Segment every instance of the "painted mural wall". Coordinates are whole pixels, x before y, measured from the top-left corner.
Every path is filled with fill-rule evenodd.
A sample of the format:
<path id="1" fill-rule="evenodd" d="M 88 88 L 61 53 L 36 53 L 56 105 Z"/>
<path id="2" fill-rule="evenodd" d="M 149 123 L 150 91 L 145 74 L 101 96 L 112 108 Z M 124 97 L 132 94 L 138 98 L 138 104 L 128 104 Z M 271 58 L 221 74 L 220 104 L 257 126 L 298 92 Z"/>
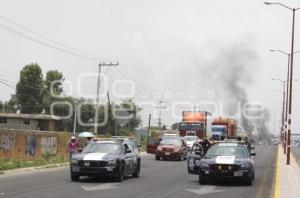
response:
<path id="1" fill-rule="evenodd" d="M 66 160 L 68 156 L 66 151 L 66 147 L 70 137 L 70 134 L 66 133 L 46 132 L 30 132 L 8 131 L 0 130 L 0 159 L 11 159 L 28 160 L 32 160 L 39 159 L 45 157 L 66 158 Z"/>

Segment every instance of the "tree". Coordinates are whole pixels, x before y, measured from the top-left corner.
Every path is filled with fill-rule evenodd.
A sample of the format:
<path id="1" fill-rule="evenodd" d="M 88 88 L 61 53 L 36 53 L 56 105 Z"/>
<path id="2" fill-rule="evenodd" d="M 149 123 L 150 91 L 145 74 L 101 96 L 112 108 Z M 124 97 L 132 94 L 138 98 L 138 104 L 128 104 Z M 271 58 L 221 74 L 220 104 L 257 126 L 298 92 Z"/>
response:
<path id="1" fill-rule="evenodd" d="M 53 102 L 62 100 L 59 98 L 63 92 L 62 82 L 64 81 L 64 78 L 62 73 L 56 70 L 51 70 L 46 73 L 46 78 L 44 84 L 43 100 L 43 104 L 45 111 L 46 114 L 50 114 L 50 107 Z"/>
<path id="2" fill-rule="evenodd" d="M 172 130 L 179 130 L 179 123 L 177 122 L 178 123 L 173 123 L 171 127 Z"/>
<path id="3" fill-rule="evenodd" d="M 35 64 L 29 64 L 31 65 L 26 65 L 21 71 L 20 75 L 20 79 L 16 87 L 16 98 L 18 106 L 20 109 L 21 113 L 41 113 L 42 109 L 44 86 L 42 71 L 39 65 Z"/>
<path id="4" fill-rule="evenodd" d="M 3 108 L 3 110 L 4 112 L 15 113 L 17 112 L 17 102 L 16 95 L 14 94 L 12 94 L 10 100 L 5 102 Z"/>

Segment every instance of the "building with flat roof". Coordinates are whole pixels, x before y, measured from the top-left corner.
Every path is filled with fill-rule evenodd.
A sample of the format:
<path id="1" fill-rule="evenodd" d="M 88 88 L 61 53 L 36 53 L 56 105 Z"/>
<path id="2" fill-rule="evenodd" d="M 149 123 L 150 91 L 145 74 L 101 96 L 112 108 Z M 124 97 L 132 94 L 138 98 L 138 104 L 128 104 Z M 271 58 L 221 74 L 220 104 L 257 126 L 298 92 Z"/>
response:
<path id="1" fill-rule="evenodd" d="M 59 118 L 55 116 L 42 114 L 30 114 L 10 113 L 0 113 L 0 129 L 6 129 L 10 130 L 14 129 L 19 130 L 27 130 L 48 131 L 55 131 L 55 127 L 56 121 L 60 119 Z"/>

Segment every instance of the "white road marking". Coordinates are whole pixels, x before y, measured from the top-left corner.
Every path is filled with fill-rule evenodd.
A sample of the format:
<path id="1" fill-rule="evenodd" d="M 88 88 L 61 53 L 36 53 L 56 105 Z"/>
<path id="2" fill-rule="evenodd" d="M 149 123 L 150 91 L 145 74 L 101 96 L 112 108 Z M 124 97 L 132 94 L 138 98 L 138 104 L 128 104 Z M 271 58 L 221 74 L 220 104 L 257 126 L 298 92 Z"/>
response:
<path id="1" fill-rule="evenodd" d="M 226 190 L 216 190 L 216 186 L 204 185 L 206 186 L 203 186 L 199 189 L 186 189 L 187 191 L 200 195 L 202 195 L 214 193 L 224 192 Z"/>
<path id="2" fill-rule="evenodd" d="M 112 189 L 121 188 L 123 187 L 116 187 L 115 185 L 119 184 L 117 183 L 107 183 L 103 184 L 95 186 L 80 186 L 86 191 L 96 191 L 107 190 Z"/>

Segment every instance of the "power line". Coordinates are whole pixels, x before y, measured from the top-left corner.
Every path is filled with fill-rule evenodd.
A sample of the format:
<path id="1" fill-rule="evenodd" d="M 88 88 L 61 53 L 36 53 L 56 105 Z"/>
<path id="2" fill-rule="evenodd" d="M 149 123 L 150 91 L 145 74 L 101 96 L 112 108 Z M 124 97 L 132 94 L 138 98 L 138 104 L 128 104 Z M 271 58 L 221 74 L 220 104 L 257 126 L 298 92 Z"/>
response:
<path id="1" fill-rule="evenodd" d="M 12 20 L 0 15 L 0 19 L 1 18 L 6 21 L 15 25 L 22 29 L 27 31 L 44 39 L 54 43 L 56 44 L 64 47 L 71 50 L 76 51 L 79 53 L 84 54 L 86 54 L 90 56 L 96 56 L 94 55 L 89 53 L 81 50 L 79 50 L 75 48 L 58 41 L 55 40 L 49 37 L 35 31 L 33 31 L 33 30 L 26 27 Z"/>
<path id="2" fill-rule="evenodd" d="M 94 61 L 99 61 L 100 57 L 91 53 L 81 50 L 79 50 L 75 48 L 58 41 L 54 40 L 49 37 L 35 31 L 20 24 L 19 24 L 12 20 L 0 15 L 0 18 L 8 22 L 13 24 L 22 29 L 40 37 L 57 45 L 62 46 L 65 48 L 72 50 L 72 51 L 70 51 L 64 49 L 47 43 L 31 37 L 27 35 L 17 31 L 7 26 L 3 25 L 0 24 L 0 28 L 26 38 L 30 40 L 59 51 L 73 55 L 78 57 L 83 58 Z M 146 88 L 138 82 L 138 80 L 129 73 L 125 68 L 121 67 L 124 72 L 142 89 L 148 92 L 149 92 L 147 88 Z M 124 75 L 121 71 L 117 70 L 123 75 Z M 76 53 L 72 52 L 73 51 L 76 51 Z M 84 55 L 81 54 L 86 54 Z"/>
<path id="3" fill-rule="evenodd" d="M 27 35 L 17 31 L 7 26 L 0 24 L 0 28 L 1 28 L 9 32 L 13 33 L 17 35 L 25 38 L 32 41 L 44 46 L 54 49 L 58 51 L 60 51 L 64 53 L 68 54 L 82 58 L 88 59 L 89 60 L 94 61 L 98 60 L 99 62 L 99 59 L 97 59 L 83 55 L 66 50 L 62 48 L 56 46 L 37 39 L 31 37 Z"/>
<path id="4" fill-rule="evenodd" d="M 15 90 L 14 87 L 13 87 L 1 79 L 0 78 L 0 83 L 14 90 Z"/>

